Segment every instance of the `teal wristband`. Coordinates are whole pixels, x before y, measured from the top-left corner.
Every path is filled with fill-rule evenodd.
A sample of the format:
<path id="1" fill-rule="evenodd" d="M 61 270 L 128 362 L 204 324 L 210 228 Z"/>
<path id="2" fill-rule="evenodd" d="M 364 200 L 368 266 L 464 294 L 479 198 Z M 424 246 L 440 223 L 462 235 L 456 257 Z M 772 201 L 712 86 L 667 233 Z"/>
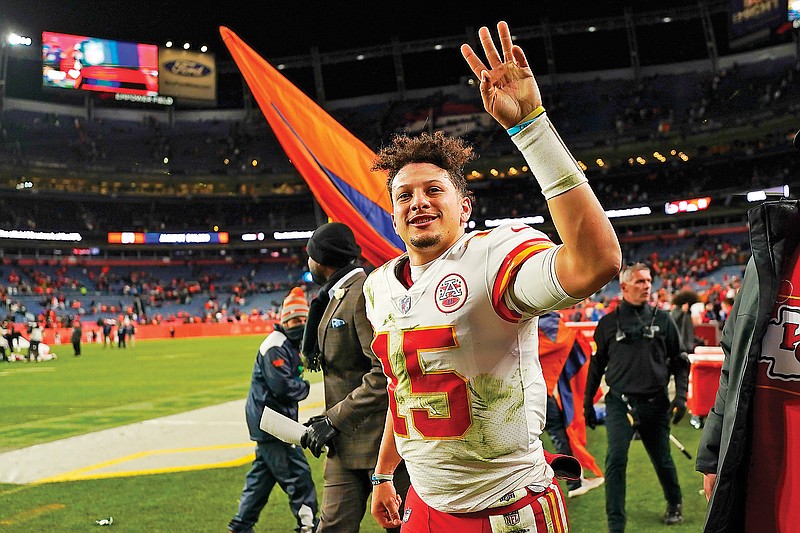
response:
<path id="1" fill-rule="evenodd" d="M 539 118 L 545 111 L 543 106 L 540 105 L 530 113 L 524 117 L 520 123 L 516 125 L 511 128 L 507 129 L 507 133 L 511 136 L 515 135 L 531 124 Z"/>
<path id="2" fill-rule="evenodd" d="M 531 124 L 536 120 L 534 119 L 532 120 L 526 121 L 519 124 L 511 128 L 507 129 L 507 133 L 511 136 L 515 135 Z"/>

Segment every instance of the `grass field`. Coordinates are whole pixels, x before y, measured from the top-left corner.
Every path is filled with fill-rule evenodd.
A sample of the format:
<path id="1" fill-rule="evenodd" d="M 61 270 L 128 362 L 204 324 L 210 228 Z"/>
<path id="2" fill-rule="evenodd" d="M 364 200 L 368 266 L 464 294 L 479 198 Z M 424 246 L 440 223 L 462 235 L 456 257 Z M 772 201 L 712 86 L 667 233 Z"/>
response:
<path id="1" fill-rule="evenodd" d="M 84 345 L 82 358 L 73 358 L 70 344 L 53 347 L 59 359 L 42 363 L 0 364 L 0 452 L 239 399 L 246 396 L 255 353 L 261 337 L 245 336 L 230 338 L 174 339 L 159 341 L 138 341 L 136 347 L 120 350 Z M 234 514 L 248 465 L 235 467 L 166 474 L 32 485 L 0 484 L 0 531 L 51 532 L 96 531 L 96 519 L 114 516 L 113 529 L 118 532 L 208 533 L 225 531 L 226 524 Z M 662 491 L 640 441 L 632 443 L 628 473 L 628 530 L 635 533 L 662 532 L 667 529 L 659 521 L 665 507 Z M 693 470 L 694 463 L 673 450 L 684 494 L 684 524 L 669 528 L 670 532 L 701 531 L 706 498 L 698 494 L 703 478 Z M 603 489 L 598 489 L 578 498 L 567 500 L 572 531 L 592 533 L 606 531 Z M 284 492 L 275 488 L 256 528 L 259 532 L 289 533 L 295 525 Z M 700 434 L 685 419 L 673 432 L 694 456 Z M 605 445 L 604 427 L 589 433 L 589 447 L 602 468 Z M 321 500 L 322 461 L 308 455 Z M 361 532 L 376 533 L 382 531 L 368 514 L 362 524 Z M 310 381 L 320 380 L 320 374 L 309 374 Z"/>

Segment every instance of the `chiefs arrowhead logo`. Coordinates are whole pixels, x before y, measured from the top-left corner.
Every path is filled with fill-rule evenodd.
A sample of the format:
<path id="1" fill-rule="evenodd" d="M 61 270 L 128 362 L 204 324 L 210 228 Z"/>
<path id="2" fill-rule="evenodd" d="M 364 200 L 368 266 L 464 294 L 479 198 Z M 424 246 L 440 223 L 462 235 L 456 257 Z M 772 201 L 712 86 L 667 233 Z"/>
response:
<path id="1" fill-rule="evenodd" d="M 442 279 L 438 285 L 435 294 L 436 307 L 443 313 L 450 313 L 460 309 L 466 300 L 467 294 L 467 285 L 465 279 L 457 273 L 451 273 Z"/>
<path id="2" fill-rule="evenodd" d="M 771 378 L 789 381 L 800 381 L 800 308 L 787 306 L 780 306 L 777 311 L 776 317 L 770 321 L 762 343 L 762 352 L 759 360 L 769 362 L 767 373 Z"/>

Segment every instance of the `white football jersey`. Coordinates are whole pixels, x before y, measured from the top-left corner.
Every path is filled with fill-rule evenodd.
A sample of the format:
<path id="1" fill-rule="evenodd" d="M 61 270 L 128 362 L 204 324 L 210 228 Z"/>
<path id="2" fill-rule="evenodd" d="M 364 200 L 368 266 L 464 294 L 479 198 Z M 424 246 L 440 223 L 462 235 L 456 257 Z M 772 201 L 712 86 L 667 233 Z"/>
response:
<path id="1" fill-rule="evenodd" d="M 531 257 L 555 246 L 544 234 L 526 226 L 503 226 L 488 231 L 465 234 L 454 246 L 430 264 L 408 290 L 395 274 L 407 261 L 406 254 L 372 271 L 364 286 L 368 315 L 376 334 L 372 345 L 386 372 L 397 450 L 405 460 L 415 490 L 427 505 L 444 512 L 471 512 L 484 509 L 512 490 L 529 485 L 549 486 L 554 472 L 545 462 L 540 435 L 545 425 L 546 387 L 538 356 L 537 316 L 520 314 L 506 306 L 504 294 L 520 266 Z"/>

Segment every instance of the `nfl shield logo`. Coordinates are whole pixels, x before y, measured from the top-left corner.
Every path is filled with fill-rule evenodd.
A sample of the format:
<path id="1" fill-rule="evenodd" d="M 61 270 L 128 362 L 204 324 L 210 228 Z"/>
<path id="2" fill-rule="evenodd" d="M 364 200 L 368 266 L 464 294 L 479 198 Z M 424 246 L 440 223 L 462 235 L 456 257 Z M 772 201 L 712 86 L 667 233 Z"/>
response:
<path id="1" fill-rule="evenodd" d="M 507 526 L 512 526 L 520 524 L 520 516 L 518 511 L 514 511 L 514 512 L 503 515 L 505 524 Z"/>
<path id="2" fill-rule="evenodd" d="M 411 297 L 407 295 L 405 295 L 400 299 L 399 304 L 400 311 L 404 314 L 408 313 L 411 307 Z"/>

